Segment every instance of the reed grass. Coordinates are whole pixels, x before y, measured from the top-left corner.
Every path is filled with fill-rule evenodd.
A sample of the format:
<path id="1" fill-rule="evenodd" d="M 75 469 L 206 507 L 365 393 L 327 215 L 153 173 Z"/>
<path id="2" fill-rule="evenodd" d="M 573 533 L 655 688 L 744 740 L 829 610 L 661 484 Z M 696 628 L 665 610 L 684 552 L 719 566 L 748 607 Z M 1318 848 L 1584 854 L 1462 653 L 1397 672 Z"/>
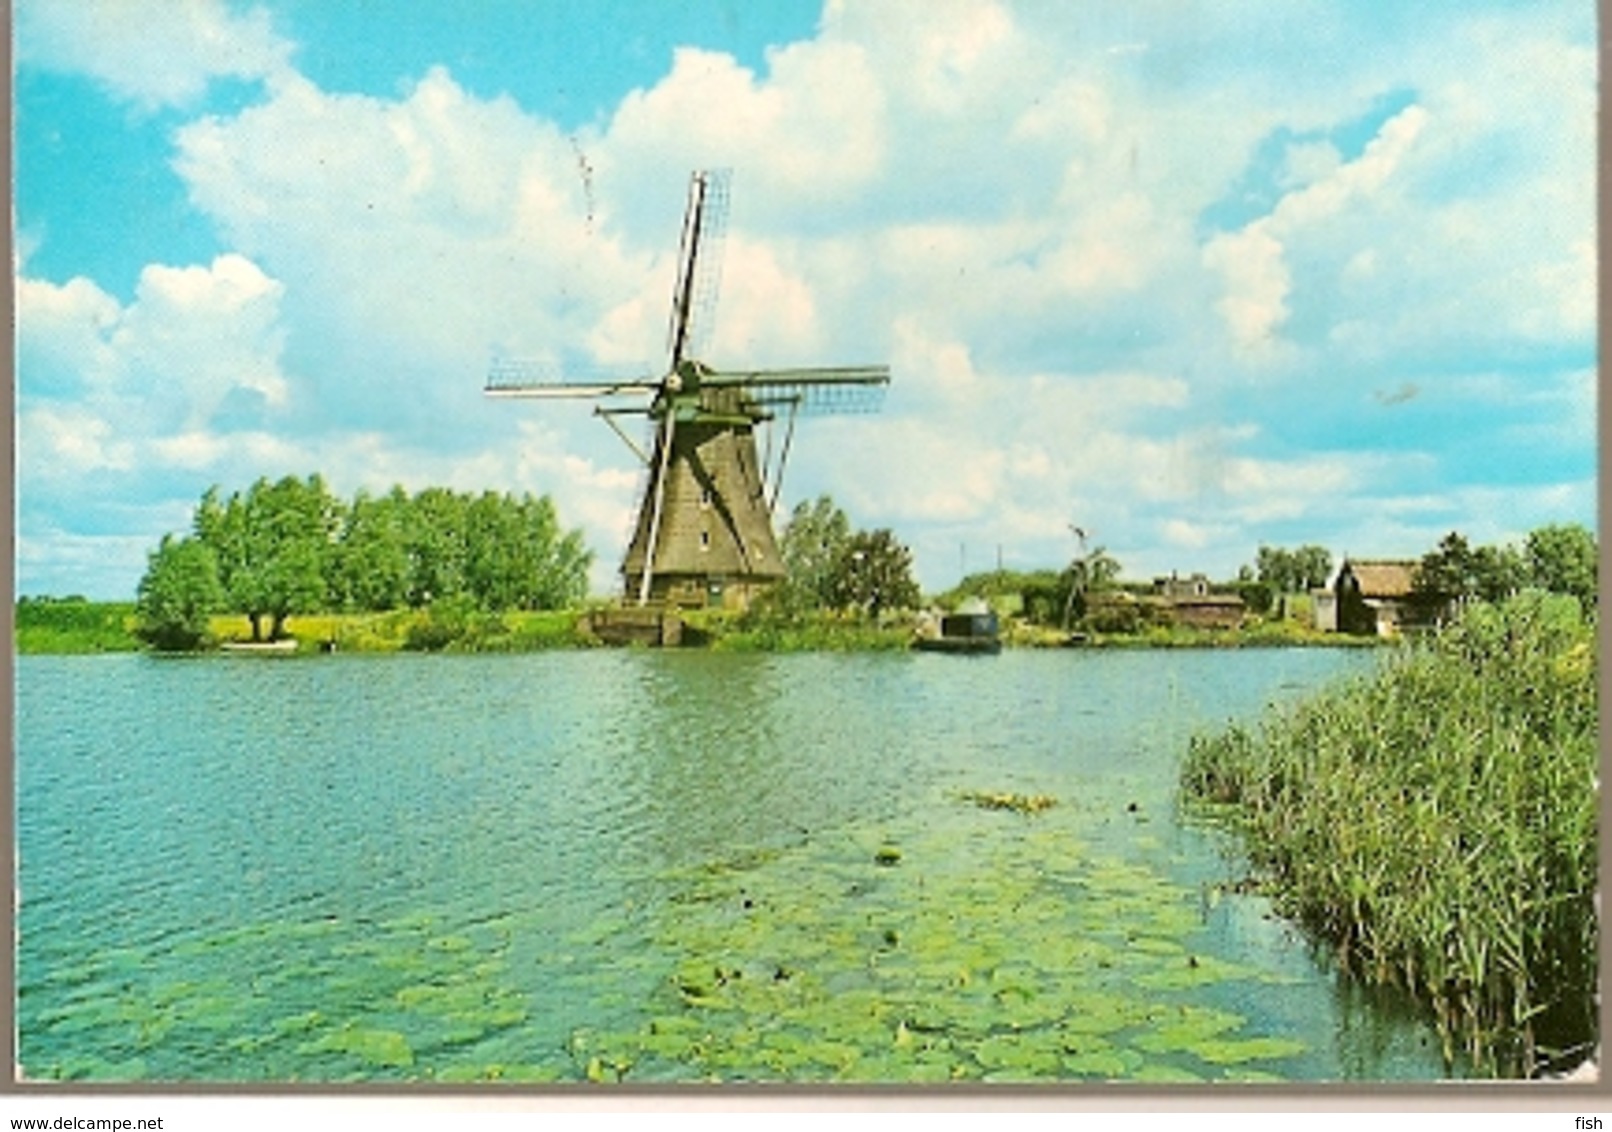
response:
<path id="1" fill-rule="evenodd" d="M 1236 726 L 1193 741 L 1183 772 L 1183 791 L 1191 799 L 1233 804 L 1257 867 L 1268 874 L 1282 908 L 1336 946 L 1343 968 L 1370 981 L 1400 986 L 1432 1013 L 1451 1059 L 1463 1056 L 1476 1070 L 1510 1077 L 1569 1067 L 1587 1055 L 1597 1041 L 1597 664 L 1594 631 L 1573 599 L 1529 593 L 1500 606 L 1476 605 L 1452 625 L 1388 658 L 1375 675 L 1346 682 L 1251 729 Z"/>

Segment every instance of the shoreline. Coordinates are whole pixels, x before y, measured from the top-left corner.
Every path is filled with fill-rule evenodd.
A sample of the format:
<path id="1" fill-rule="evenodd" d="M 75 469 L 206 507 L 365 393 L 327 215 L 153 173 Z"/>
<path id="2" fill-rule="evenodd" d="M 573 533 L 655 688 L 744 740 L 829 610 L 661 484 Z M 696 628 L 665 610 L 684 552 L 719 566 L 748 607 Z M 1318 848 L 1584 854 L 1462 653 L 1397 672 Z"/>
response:
<path id="1" fill-rule="evenodd" d="M 560 610 L 517 610 L 498 613 L 445 603 L 425 610 L 394 610 L 383 613 L 314 613 L 290 615 L 279 640 L 250 640 L 245 613 L 214 614 L 202 646 L 170 655 L 314 655 L 440 651 L 447 653 L 528 653 L 566 648 L 622 647 L 602 639 L 592 618 L 620 606 L 588 605 Z M 911 610 L 872 616 L 834 612 L 762 617 L 723 610 L 688 610 L 679 612 L 679 634 L 663 646 L 721 651 L 902 651 L 915 646 L 926 616 Z M 1135 632 L 1084 632 L 1077 634 L 1011 618 L 1000 633 L 1003 650 L 1183 648 L 1378 648 L 1399 640 L 1318 631 L 1295 619 L 1255 619 L 1239 629 L 1204 629 L 1188 626 L 1146 626 Z M 13 656 L 59 656 L 147 653 L 165 655 L 137 637 L 134 605 L 125 601 L 62 601 L 41 605 L 18 602 Z M 624 647 L 664 647 L 648 640 Z"/>
<path id="2" fill-rule="evenodd" d="M 408 652 L 517 653 L 612 647 L 594 633 L 589 620 L 608 606 L 496 613 L 450 609 L 293 615 L 279 641 L 251 641 L 243 614 L 214 615 L 204 647 L 166 654 L 137 639 L 132 603 L 63 603 L 55 617 L 19 617 L 13 633 L 13 655 L 100 655 L 122 653 L 199 656 L 377 654 Z M 675 647 L 721 651 L 786 652 L 905 651 L 919 638 L 920 615 L 906 612 L 871 618 L 832 612 L 769 620 L 718 610 L 691 610 L 681 614 L 681 640 Z M 1396 645 L 1397 640 L 1318 631 L 1293 620 L 1257 621 L 1239 629 L 1151 626 L 1134 633 L 1084 633 L 1077 642 L 1067 631 L 1016 621 L 1006 623 L 1000 637 L 1003 651 L 1040 650 L 1319 648 L 1373 648 Z"/>

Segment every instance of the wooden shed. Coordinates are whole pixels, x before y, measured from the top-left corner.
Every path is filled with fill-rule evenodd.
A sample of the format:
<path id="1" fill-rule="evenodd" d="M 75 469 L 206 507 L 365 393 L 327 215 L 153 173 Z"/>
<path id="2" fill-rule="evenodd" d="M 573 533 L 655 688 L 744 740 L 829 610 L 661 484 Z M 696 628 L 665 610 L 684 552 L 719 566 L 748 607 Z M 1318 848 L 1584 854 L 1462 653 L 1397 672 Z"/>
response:
<path id="1" fill-rule="evenodd" d="M 1418 563 L 1414 560 L 1391 560 L 1345 559 L 1332 585 L 1332 591 L 1336 597 L 1336 624 L 1339 631 L 1361 635 L 1395 636 L 1406 626 L 1418 620 L 1419 608 L 1416 598 L 1414 581 Z"/>
<path id="2" fill-rule="evenodd" d="M 1174 624 L 1207 629 L 1235 629 L 1242 625 L 1246 611 L 1245 601 L 1236 594 L 1214 591 L 1207 575 L 1195 573 L 1185 579 L 1175 575 L 1155 578 L 1151 603 L 1160 619 Z"/>

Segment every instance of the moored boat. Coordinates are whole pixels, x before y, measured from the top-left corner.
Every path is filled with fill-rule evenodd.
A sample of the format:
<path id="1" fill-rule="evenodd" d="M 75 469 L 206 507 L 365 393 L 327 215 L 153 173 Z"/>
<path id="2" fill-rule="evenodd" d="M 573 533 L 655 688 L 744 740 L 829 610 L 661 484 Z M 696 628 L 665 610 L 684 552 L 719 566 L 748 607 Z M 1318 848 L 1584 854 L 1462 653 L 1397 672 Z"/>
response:
<path id="1" fill-rule="evenodd" d="M 995 654 L 1001 651 L 1000 628 L 997 614 L 987 609 L 979 608 L 945 615 L 940 618 L 938 635 L 918 637 L 913 647 L 926 651 L 972 654 Z"/>

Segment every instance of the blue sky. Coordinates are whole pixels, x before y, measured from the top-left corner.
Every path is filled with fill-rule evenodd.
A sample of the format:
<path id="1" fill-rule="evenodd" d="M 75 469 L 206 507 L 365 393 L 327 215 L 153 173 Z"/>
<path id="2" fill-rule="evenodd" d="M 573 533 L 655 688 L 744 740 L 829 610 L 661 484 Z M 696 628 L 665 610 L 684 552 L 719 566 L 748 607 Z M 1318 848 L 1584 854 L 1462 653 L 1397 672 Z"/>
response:
<path id="1" fill-rule="evenodd" d="M 1079 523 L 1135 577 L 1178 569 L 1230 576 L 1264 544 L 1320 543 L 1341 555 L 1421 555 L 1453 528 L 1480 542 L 1511 540 L 1546 522 L 1593 522 L 1596 492 L 1595 10 L 1591 4 L 1273 4 L 847 0 L 818 3 L 442 2 L 18 0 L 16 5 L 17 589 L 128 597 L 162 533 L 184 529 L 203 489 L 320 470 L 341 494 L 402 484 L 549 493 L 598 554 L 595 588 L 610 593 L 640 482 L 633 455 L 578 402 L 488 402 L 480 389 L 490 359 L 511 354 L 596 373 L 659 360 L 686 179 L 696 167 L 732 168 L 733 200 L 710 361 L 748 366 L 889 362 L 895 378 L 881 415 L 806 421 L 791 455 L 784 504 L 830 492 L 862 527 L 887 526 L 913 548 L 923 584 L 942 589 L 966 568 L 1059 566 L 1076 550 L 1067 526 Z"/>

